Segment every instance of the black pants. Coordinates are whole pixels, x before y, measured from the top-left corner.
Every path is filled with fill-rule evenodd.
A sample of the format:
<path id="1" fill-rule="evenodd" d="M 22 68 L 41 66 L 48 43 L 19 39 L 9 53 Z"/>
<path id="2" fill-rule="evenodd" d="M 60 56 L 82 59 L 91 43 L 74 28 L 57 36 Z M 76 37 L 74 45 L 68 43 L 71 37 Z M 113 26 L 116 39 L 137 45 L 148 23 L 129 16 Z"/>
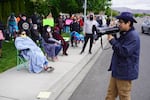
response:
<path id="1" fill-rule="evenodd" d="M 83 53 L 84 51 L 86 46 L 89 39 L 90 39 L 90 44 L 89 51 L 90 53 L 92 48 L 93 42 L 93 34 L 86 34 L 85 37 L 84 44 L 82 50 Z"/>
<path id="2" fill-rule="evenodd" d="M 0 40 L 0 49 L 2 49 L 2 40 Z"/>
<path id="3" fill-rule="evenodd" d="M 75 46 L 77 46 L 77 41 L 75 41 L 75 32 L 72 32 L 71 39 L 71 45 L 73 46 L 74 41 L 75 42 Z"/>

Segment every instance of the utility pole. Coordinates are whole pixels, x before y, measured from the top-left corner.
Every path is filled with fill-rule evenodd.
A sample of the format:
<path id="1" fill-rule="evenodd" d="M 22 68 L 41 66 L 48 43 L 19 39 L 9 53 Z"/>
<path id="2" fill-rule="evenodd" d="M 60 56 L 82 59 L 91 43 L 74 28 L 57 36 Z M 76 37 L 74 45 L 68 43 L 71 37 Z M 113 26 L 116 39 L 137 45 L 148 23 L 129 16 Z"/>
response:
<path id="1" fill-rule="evenodd" d="M 84 25 L 83 30 L 83 34 L 85 34 L 85 27 L 86 15 L 87 4 L 87 0 L 84 0 Z"/>

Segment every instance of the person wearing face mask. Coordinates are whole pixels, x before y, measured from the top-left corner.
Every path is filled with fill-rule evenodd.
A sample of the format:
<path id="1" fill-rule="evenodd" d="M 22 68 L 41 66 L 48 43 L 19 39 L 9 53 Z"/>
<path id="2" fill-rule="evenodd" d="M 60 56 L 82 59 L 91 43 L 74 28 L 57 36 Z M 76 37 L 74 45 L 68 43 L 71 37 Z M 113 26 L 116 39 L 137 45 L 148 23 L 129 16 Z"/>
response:
<path id="1" fill-rule="evenodd" d="M 43 71 L 43 70 L 49 72 L 53 71 L 54 69 L 53 67 L 49 67 L 48 65 L 48 61 L 46 57 L 44 55 L 42 51 L 31 38 L 27 36 L 25 31 L 23 30 L 22 30 L 18 32 L 18 35 L 15 40 L 15 47 L 18 48 L 16 49 L 20 51 L 20 55 L 22 55 L 24 59 L 27 59 L 25 60 L 29 61 L 29 72 L 34 73 L 39 73 Z"/>
<path id="2" fill-rule="evenodd" d="M 94 18 L 94 14 L 91 13 L 89 16 L 89 17 L 85 22 L 85 35 L 84 44 L 81 52 L 80 53 L 81 55 L 84 51 L 86 46 L 89 39 L 90 39 L 90 45 L 89 50 L 89 54 L 92 54 L 93 38 L 94 40 L 93 35 L 94 35 L 93 32 L 93 26 L 98 26 L 99 25 L 95 19 Z"/>
<path id="3" fill-rule="evenodd" d="M 31 29 L 31 37 L 34 42 L 38 44 L 40 39 L 40 33 L 39 33 L 37 24 L 33 24 L 33 27 Z"/>
<path id="4" fill-rule="evenodd" d="M 46 49 L 48 57 L 52 58 L 52 61 L 57 61 L 58 60 L 57 56 L 61 50 L 62 46 L 61 45 L 61 41 L 59 41 L 53 38 L 52 32 L 51 31 L 51 27 L 48 25 L 44 26 L 44 27 L 43 31 L 41 35 L 44 41 L 42 42 L 45 42 L 44 48 Z"/>

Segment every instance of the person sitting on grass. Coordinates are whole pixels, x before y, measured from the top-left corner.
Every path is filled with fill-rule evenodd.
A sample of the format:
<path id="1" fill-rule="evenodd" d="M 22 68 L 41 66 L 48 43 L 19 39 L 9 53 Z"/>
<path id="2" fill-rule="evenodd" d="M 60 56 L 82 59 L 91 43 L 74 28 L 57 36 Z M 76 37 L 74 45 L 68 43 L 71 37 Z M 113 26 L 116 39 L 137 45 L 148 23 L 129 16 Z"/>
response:
<path id="1" fill-rule="evenodd" d="M 53 67 L 49 67 L 48 65 L 48 61 L 46 57 L 44 55 L 42 51 L 31 38 L 26 35 L 26 32 L 21 30 L 18 34 L 18 35 L 15 40 L 15 46 L 17 49 L 17 50 L 21 51 L 21 55 L 28 61 L 29 61 L 29 72 L 34 73 L 39 73 L 43 71 L 43 70 L 49 72 L 53 71 L 54 69 Z"/>

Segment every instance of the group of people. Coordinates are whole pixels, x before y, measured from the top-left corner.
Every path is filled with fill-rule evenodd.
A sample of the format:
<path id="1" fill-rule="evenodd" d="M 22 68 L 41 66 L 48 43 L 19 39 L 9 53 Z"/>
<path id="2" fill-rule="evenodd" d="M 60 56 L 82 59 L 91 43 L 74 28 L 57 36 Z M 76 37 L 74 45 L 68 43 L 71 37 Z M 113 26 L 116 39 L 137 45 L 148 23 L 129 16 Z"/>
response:
<path id="1" fill-rule="evenodd" d="M 66 52 L 69 46 L 68 42 L 65 41 L 62 36 L 54 32 L 52 32 L 52 30 L 50 26 L 47 25 L 43 27 L 43 31 L 41 35 L 39 35 L 39 37 L 40 45 L 38 46 L 36 42 L 29 37 L 24 30 L 19 30 L 19 31 L 16 36 L 15 41 L 15 45 L 18 51 L 19 50 L 23 56 L 27 61 L 28 59 L 30 63 L 29 67 L 29 71 L 34 73 L 38 73 L 42 71 L 42 68 L 46 68 L 44 67 L 45 65 L 47 69 L 48 62 L 48 60 L 56 61 L 58 60 L 57 56 L 63 47 L 63 55 L 69 55 Z M 43 53 L 43 52 L 40 47 L 42 47 L 44 51 L 44 53 L 48 56 L 46 57 Z M 53 67 L 49 67 L 48 66 L 49 70 L 51 68 L 52 70 L 54 69 Z"/>
<path id="2" fill-rule="evenodd" d="M 13 12 L 8 18 L 7 26 L 8 28 L 9 34 L 2 34 L 6 32 L 2 32 L 0 28 L 0 35 L 3 35 L 3 41 L 6 36 L 5 40 L 10 39 L 6 37 L 11 37 L 14 40 L 16 48 L 20 51 L 23 56 L 26 60 L 29 60 L 29 71 L 35 73 L 40 73 L 42 70 L 43 69 L 47 71 L 51 71 L 55 69 L 52 67 L 48 67 L 48 60 L 57 61 L 58 61 L 58 57 L 56 56 L 60 53 L 61 49 L 63 53 L 62 54 L 66 56 L 68 55 L 67 51 L 69 46 L 69 42 L 64 39 L 57 31 L 58 31 L 56 27 L 55 29 L 56 26 L 51 26 L 46 24 L 43 26 L 42 27 L 42 22 L 38 21 L 39 20 L 36 16 L 35 14 L 28 18 L 26 15 L 22 14 L 20 15 L 16 18 Z M 0 40 L 0 56 L 1 58 L 2 46 L 2 37 Z M 42 50 L 44 50 L 44 55 Z M 41 47 L 43 48 L 41 51 Z"/>
<path id="3" fill-rule="evenodd" d="M 137 23 L 133 16 L 130 12 L 123 12 L 118 16 L 115 17 L 118 19 L 118 26 L 120 30 L 120 37 L 117 37 L 117 38 L 110 34 L 108 34 L 107 38 L 109 42 L 112 46 L 113 53 L 109 71 L 113 71 L 112 72 L 108 89 L 107 94 L 105 100 L 115 100 L 118 95 L 120 100 L 131 100 L 131 96 L 132 80 L 134 80 L 138 78 L 139 70 L 139 65 L 140 45 L 140 39 L 138 34 L 134 27 L 133 23 Z M 36 39 L 31 40 L 26 31 L 27 30 L 19 30 L 18 35 L 15 40 L 15 45 L 18 50 L 22 50 L 22 53 L 26 59 L 31 60 L 29 70 L 31 72 L 38 73 L 42 71 L 43 70 L 47 71 L 51 71 L 55 69 L 52 67 L 48 67 L 48 61 L 47 59 L 39 47 L 36 43 Z M 43 29 L 43 31 L 40 38 L 42 41 L 42 45 L 49 58 L 50 56 L 53 60 L 57 60 L 57 56 L 61 49 L 62 47 L 63 49 L 63 53 L 64 55 L 68 55 L 66 52 L 69 46 L 69 43 L 65 41 L 57 29 L 52 32 L 52 28 L 48 25 L 45 25 Z M 92 54 L 93 36 L 94 33 L 93 26 L 99 26 L 98 22 L 95 20 L 94 15 L 92 12 L 87 18 L 85 22 L 85 31 L 84 44 L 82 49 L 80 53 L 81 54 L 84 52 L 86 45 L 90 38 L 89 54 Z M 71 31 L 75 31 L 78 32 L 80 28 L 79 27 L 77 22 L 76 24 L 76 18 L 74 18 L 74 22 L 76 27 L 70 27 Z M 33 29 L 37 29 L 38 26 L 34 25 L 33 24 Z M 27 24 L 23 26 L 27 27 Z M 111 24 L 111 21 L 110 23 L 107 24 Z M 25 19 L 24 16 L 23 19 Z"/>

